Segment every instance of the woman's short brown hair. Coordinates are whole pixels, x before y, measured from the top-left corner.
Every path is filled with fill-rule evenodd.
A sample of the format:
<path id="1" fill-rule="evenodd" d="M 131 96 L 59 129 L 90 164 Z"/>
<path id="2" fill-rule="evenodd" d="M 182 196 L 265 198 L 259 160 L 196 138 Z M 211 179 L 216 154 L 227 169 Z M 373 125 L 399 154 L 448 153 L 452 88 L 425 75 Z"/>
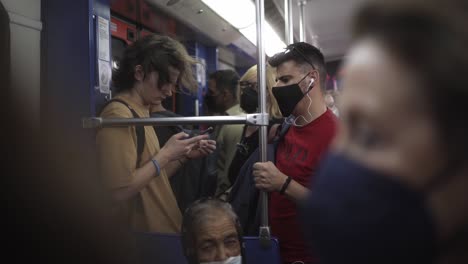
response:
<path id="1" fill-rule="evenodd" d="M 118 68 L 113 74 L 113 84 L 117 92 L 132 89 L 135 81 L 134 75 L 136 66 L 141 64 L 145 76 L 154 71 L 158 72 L 159 76 L 158 85 L 159 87 L 170 82 L 169 75 L 169 67 L 173 67 L 181 72 L 178 81 L 182 86 L 192 91 L 196 90 L 198 86 L 191 67 L 196 64 L 197 60 L 190 56 L 183 45 L 179 42 L 167 36 L 153 35 L 148 35 L 138 40 L 126 49 Z"/>

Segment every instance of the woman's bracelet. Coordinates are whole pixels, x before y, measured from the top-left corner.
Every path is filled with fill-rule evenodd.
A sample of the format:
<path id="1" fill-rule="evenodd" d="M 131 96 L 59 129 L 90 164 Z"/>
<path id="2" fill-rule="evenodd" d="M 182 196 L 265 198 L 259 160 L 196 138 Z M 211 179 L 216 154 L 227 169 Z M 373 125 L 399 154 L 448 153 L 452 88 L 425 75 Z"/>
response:
<path id="1" fill-rule="evenodd" d="M 161 169 L 159 164 L 157 160 L 153 158 L 154 159 L 151 159 L 152 162 L 156 169 L 156 176 L 159 176 L 160 175 Z"/>

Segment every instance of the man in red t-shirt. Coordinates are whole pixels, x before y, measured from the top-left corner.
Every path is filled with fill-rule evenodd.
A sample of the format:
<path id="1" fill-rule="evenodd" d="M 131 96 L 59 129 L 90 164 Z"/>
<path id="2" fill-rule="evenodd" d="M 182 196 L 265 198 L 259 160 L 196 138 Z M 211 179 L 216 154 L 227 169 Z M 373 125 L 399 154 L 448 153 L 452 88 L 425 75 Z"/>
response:
<path id="1" fill-rule="evenodd" d="M 253 172 L 256 188 L 270 192 L 270 203 L 269 210 L 272 235 L 278 237 L 283 263 L 317 263 L 318 259 L 308 248 L 305 243 L 297 216 L 297 203 L 306 198 L 321 155 L 327 150 L 335 134 L 337 121 L 333 113 L 327 108 L 323 98 L 322 90 L 325 86 L 326 72 L 323 54 L 315 47 L 307 43 L 302 42 L 289 45 L 285 52 L 279 53 L 272 57 L 269 62 L 272 66 L 277 67 L 276 87 L 273 87 L 273 93 L 284 117 L 288 117 L 291 126 L 278 146 L 276 154 L 276 163 L 267 162 L 263 163 L 259 162 L 255 163 Z"/>

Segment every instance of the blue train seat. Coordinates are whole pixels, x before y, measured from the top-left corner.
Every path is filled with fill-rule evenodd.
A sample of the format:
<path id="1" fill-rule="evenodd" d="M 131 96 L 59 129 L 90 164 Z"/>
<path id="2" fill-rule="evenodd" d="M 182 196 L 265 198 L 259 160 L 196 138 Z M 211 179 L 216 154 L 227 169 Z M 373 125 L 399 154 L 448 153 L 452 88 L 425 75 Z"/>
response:
<path id="1" fill-rule="evenodd" d="M 141 258 L 141 263 L 146 264 L 168 263 L 187 264 L 187 262 L 183 253 L 180 235 L 168 234 L 138 232 L 136 235 L 136 242 Z M 272 238 L 271 248 L 263 249 L 260 244 L 258 237 L 244 237 L 245 249 L 245 255 L 247 264 L 280 264 L 279 244 L 277 239 Z"/>
<path id="2" fill-rule="evenodd" d="M 279 247 L 279 241 L 275 238 L 271 238 L 271 247 L 264 249 L 262 248 L 258 237 L 244 237 L 245 251 L 245 255 L 247 264 L 257 263 L 262 264 L 280 264 L 281 262 Z"/>

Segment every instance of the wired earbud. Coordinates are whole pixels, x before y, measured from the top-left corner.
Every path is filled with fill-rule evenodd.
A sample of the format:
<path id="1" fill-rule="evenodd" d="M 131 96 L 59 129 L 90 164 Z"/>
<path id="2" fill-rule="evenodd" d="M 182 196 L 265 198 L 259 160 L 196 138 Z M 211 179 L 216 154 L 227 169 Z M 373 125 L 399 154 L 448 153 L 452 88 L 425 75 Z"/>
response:
<path id="1" fill-rule="evenodd" d="M 314 86 L 315 80 L 316 79 L 312 78 L 311 79 L 308 86 L 307 91 L 308 93 Z"/>
<path id="2" fill-rule="evenodd" d="M 312 78 L 309 84 L 309 87 L 312 88 L 315 82 L 315 80 L 316 79 Z"/>

